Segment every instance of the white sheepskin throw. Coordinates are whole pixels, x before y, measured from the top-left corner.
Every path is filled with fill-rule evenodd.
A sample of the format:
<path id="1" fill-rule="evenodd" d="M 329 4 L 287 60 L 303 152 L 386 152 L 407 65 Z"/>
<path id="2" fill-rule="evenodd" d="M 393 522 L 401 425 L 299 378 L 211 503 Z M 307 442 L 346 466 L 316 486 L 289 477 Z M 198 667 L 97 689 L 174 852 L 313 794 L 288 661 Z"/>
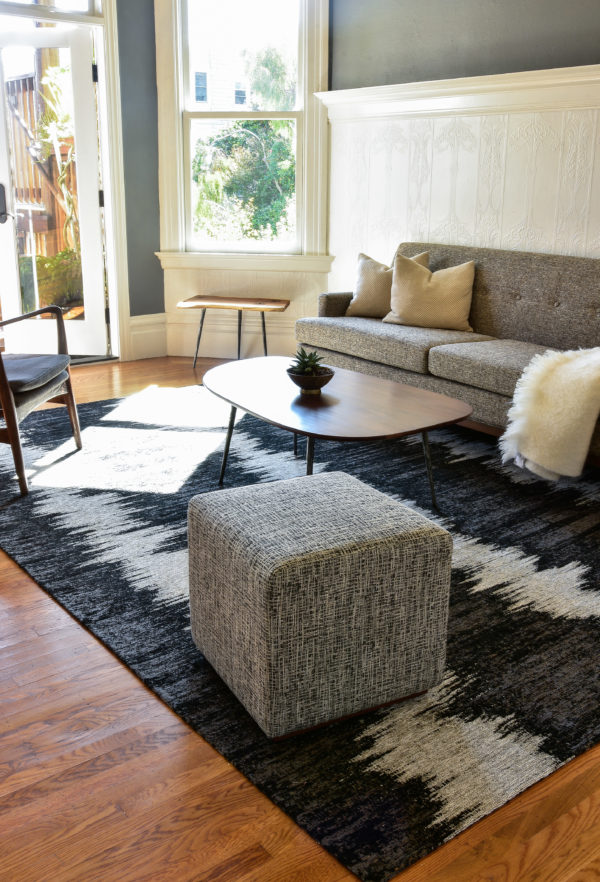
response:
<path id="1" fill-rule="evenodd" d="M 512 404 L 508 414 L 508 426 L 499 441 L 503 462 L 514 459 L 517 464 L 544 478 L 555 480 L 562 476 L 576 477 L 581 474 L 600 409 L 600 346 L 595 348 L 561 352 L 551 351 L 536 355 L 524 370 L 516 386 Z"/>

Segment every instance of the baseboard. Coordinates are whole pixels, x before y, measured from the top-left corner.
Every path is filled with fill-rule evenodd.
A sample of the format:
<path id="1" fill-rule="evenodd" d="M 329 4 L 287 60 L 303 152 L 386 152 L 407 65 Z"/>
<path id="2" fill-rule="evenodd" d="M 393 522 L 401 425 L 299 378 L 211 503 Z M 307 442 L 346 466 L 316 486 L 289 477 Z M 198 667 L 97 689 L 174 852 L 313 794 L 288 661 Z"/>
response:
<path id="1" fill-rule="evenodd" d="M 132 316 L 129 320 L 129 326 L 128 345 L 126 349 L 126 357 L 122 360 L 136 360 L 163 356 L 167 355 L 166 313 Z"/>

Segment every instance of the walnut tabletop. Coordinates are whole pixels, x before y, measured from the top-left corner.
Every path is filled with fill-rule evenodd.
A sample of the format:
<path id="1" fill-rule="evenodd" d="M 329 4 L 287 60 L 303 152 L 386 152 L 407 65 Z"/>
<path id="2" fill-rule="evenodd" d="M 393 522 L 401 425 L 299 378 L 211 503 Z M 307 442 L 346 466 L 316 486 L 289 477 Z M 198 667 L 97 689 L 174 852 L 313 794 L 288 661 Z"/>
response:
<path id="1" fill-rule="evenodd" d="M 437 393 L 389 380 L 335 367 L 335 375 L 319 395 L 303 395 L 287 375 L 286 370 L 291 364 L 292 358 L 271 356 L 227 363 L 210 369 L 204 376 L 203 383 L 207 389 L 230 404 L 274 425 L 302 435 L 318 439 L 363 441 L 396 438 L 452 424 L 468 418 L 473 411 L 469 404 Z"/>
<path id="2" fill-rule="evenodd" d="M 471 405 L 441 394 L 349 370 L 336 368 L 334 376 L 318 395 L 303 395 L 285 372 L 292 362 L 290 358 L 276 356 L 249 359 L 224 364 L 211 369 L 204 375 L 203 382 L 207 389 L 230 404 L 231 408 L 218 484 L 223 484 L 237 407 L 266 422 L 294 433 L 294 454 L 297 454 L 297 439 L 299 435 L 306 436 L 306 475 L 312 475 L 315 439 L 343 441 L 368 441 L 398 438 L 417 433 L 421 434 L 424 455 L 433 506 L 438 512 L 428 438 L 428 430 L 453 424 L 470 417 L 472 410 Z"/>
<path id="3" fill-rule="evenodd" d="M 249 297 L 214 296 L 210 295 L 197 295 L 177 303 L 177 308 L 216 308 L 242 310 L 267 311 L 284 311 L 289 305 L 290 301 L 286 299 L 276 299 Z"/>

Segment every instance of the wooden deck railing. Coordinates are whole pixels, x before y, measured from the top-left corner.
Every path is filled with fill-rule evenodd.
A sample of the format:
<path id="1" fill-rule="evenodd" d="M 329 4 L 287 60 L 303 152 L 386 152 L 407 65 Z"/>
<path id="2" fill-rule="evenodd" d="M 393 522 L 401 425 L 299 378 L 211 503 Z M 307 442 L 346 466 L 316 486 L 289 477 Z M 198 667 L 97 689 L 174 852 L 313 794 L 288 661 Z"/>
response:
<path id="1" fill-rule="evenodd" d="M 64 204 L 58 180 L 58 172 L 55 158 L 52 153 L 45 159 L 39 155 L 40 148 L 36 133 L 40 109 L 43 104 L 43 98 L 38 92 L 34 75 L 7 80 L 6 86 L 8 103 L 11 113 L 11 148 L 13 164 L 13 181 L 18 211 L 17 232 L 20 253 L 31 253 L 31 247 L 25 241 L 33 234 L 35 241 L 35 254 L 52 255 L 68 247 L 64 232 L 65 215 Z M 75 164 L 71 164 L 67 172 L 66 184 L 73 193 L 76 186 Z M 63 160 L 67 156 L 68 146 L 64 146 Z"/>

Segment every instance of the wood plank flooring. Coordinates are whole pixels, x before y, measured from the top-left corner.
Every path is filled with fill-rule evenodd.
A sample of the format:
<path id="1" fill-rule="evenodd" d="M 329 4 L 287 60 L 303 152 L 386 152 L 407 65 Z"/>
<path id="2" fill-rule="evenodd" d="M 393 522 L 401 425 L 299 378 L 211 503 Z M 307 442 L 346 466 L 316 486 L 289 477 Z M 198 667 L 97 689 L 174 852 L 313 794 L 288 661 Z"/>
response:
<path id="1" fill-rule="evenodd" d="M 0 880 L 4 882 L 169 880 L 207 882 L 338 882 L 355 879 L 152 694 L 115 657 L 53 601 L 8 557 L 0 552 Z M 589 882 L 600 879 L 600 750 L 597 746 L 398 876 L 396 882 Z M 73 370 L 77 401 L 126 396 L 149 385 L 182 386 L 197 382 L 214 361 L 200 359 L 194 373 L 189 358 L 164 358 L 119 364 L 87 365 Z"/>

